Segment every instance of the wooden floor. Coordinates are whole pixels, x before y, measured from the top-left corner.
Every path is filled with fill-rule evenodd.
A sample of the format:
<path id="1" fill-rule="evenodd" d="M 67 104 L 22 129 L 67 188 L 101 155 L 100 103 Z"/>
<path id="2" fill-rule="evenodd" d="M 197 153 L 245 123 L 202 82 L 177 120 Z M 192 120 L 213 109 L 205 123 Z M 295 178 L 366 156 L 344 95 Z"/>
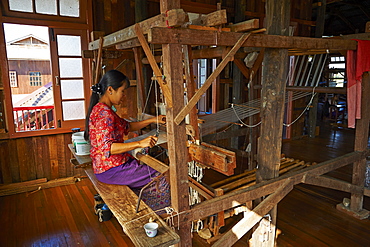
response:
<path id="1" fill-rule="evenodd" d="M 88 179 L 84 179 L 74 185 L 63 186 L 29 193 L 0 197 L 0 215 L 2 228 L 0 232 L 0 246 L 8 247 L 15 246 L 100 246 L 133 246 L 115 219 L 103 223 L 99 222 L 93 211 L 93 195 L 96 193 Z M 347 193 L 305 185 L 299 185 L 279 203 L 277 227 L 280 233 L 277 242 L 277 246 L 340 246 L 370 246 L 370 219 L 358 220 L 336 210 L 335 206 L 342 201 L 343 197 L 349 197 Z M 283 151 L 287 156 L 309 161 L 319 162 L 340 156 L 353 150 L 354 131 L 350 130 L 341 130 L 328 127 L 322 129 L 319 137 L 312 139 L 307 138 L 283 143 Z M 350 181 L 351 166 L 348 166 L 331 173 L 332 176 Z M 207 246 L 204 241 L 194 237 L 194 246 Z M 243 239 L 233 246 L 248 246 L 247 239 Z M 370 199 L 365 197 L 364 204 L 366 209 L 370 210 Z"/>

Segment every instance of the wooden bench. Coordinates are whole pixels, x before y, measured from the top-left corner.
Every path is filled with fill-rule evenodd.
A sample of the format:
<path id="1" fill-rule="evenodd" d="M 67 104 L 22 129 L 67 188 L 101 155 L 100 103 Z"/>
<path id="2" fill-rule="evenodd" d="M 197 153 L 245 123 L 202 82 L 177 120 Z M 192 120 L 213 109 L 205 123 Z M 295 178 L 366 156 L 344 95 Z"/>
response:
<path id="1" fill-rule="evenodd" d="M 83 168 L 91 181 L 95 188 L 121 225 L 125 234 L 131 239 L 135 246 L 149 247 L 150 246 L 169 246 L 178 243 L 180 239 L 179 235 L 173 230 L 148 206 L 143 202 L 141 203 L 137 214 L 136 211 L 136 205 L 139 197 L 127 186 L 123 185 L 115 185 L 103 183 L 98 181 L 93 171 L 92 167 L 89 165 Z M 144 223 L 148 223 L 151 217 L 159 225 L 157 237 L 148 238 L 143 228 Z M 89 155 L 76 155 L 72 144 L 68 144 L 70 149 L 75 158 L 71 160 L 71 163 L 75 165 L 86 165 L 92 162 Z"/>

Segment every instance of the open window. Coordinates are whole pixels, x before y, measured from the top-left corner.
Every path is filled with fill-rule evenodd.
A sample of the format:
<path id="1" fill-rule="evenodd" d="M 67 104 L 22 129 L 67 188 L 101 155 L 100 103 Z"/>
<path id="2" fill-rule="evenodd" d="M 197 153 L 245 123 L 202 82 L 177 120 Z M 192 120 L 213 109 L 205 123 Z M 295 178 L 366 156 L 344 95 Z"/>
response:
<path id="1" fill-rule="evenodd" d="M 3 9 L 3 14 L 7 16 L 18 17 L 22 18 L 31 19 L 35 18 L 36 13 L 39 20 L 49 20 L 53 17 L 63 21 L 71 21 L 70 18 L 73 18 L 73 22 L 86 23 L 86 16 L 87 0 L 6 0 L 2 2 L 4 10 Z"/>
<path id="2" fill-rule="evenodd" d="M 86 33 L 82 30 L 72 30 L 54 29 L 53 31 L 52 54 L 53 59 L 52 68 L 54 76 L 55 94 L 54 92 L 55 100 L 57 127 L 70 128 L 83 126 L 86 113 L 87 102 L 84 98 L 88 98 L 89 94 L 90 82 L 86 80 L 88 72 L 88 65 L 82 57 L 82 50 L 87 49 L 87 40 Z"/>
<path id="3" fill-rule="evenodd" d="M 3 2 L 1 34 L 5 42 L 5 49 L 0 52 L 7 60 L 1 61 L 2 83 L 0 90 L 1 98 L 0 107 L 2 111 L 1 119 L 4 130 L 14 137 L 50 134 L 68 131 L 74 127 L 83 128 L 87 103 L 85 99 L 89 97 L 90 79 L 87 61 L 82 58 L 82 50 L 86 50 L 88 46 L 87 34 L 88 30 L 86 12 L 87 0 L 76 0 L 72 1 L 62 0 L 8 0 Z"/>

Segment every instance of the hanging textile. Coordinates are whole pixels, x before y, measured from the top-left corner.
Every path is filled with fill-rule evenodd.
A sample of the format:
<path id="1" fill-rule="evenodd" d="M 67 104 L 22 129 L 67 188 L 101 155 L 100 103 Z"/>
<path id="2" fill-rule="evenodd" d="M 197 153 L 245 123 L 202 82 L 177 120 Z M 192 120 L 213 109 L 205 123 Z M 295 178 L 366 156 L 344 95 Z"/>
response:
<path id="1" fill-rule="evenodd" d="M 367 71 L 370 71 L 370 41 L 360 40 L 355 40 L 359 43 L 356 51 L 351 50 L 347 51 L 346 67 L 347 73 L 347 105 L 348 123 L 348 127 L 355 128 L 355 119 L 361 119 L 361 92 L 362 74 Z"/>

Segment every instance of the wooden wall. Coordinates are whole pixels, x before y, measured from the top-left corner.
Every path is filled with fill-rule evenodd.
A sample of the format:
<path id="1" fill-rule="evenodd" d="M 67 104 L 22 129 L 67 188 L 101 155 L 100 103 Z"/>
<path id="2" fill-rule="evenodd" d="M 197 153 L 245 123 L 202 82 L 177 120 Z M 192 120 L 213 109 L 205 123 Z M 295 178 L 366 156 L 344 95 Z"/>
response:
<path id="1" fill-rule="evenodd" d="M 135 2 L 142 1 L 146 2 L 147 10 L 147 18 L 160 14 L 159 0 L 133 0 L 129 1 L 121 0 L 116 1 L 98 0 L 93 0 L 93 9 L 94 13 L 93 15 L 94 31 L 103 31 L 107 34 L 122 29 L 135 23 Z M 188 12 L 207 14 L 216 10 L 217 10 L 217 3 L 221 2 L 221 8 L 227 10 L 228 20 L 230 22 L 234 22 L 234 13 L 235 2 L 240 0 L 229 0 L 225 1 L 213 0 L 181 0 L 181 8 Z M 263 18 L 265 11 L 265 0 L 253 0 L 251 1 L 247 1 L 245 8 L 246 19 L 257 18 Z M 310 5 L 312 0 L 302 0 L 298 1 Z M 141 7 L 144 4 L 140 3 Z"/>
<path id="2" fill-rule="evenodd" d="M 66 134 L 59 134 L 55 135 L 31 137 L 5 140 L 0 140 L 0 182 L 5 184 L 10 183 L 20 182 L 42 178 L 47 178 L 48 180 L 84 174 L 82 170 L 76 169 L 70 164 L 71 153 L 67 145 L 71 142 L 71 133 Z"/>

